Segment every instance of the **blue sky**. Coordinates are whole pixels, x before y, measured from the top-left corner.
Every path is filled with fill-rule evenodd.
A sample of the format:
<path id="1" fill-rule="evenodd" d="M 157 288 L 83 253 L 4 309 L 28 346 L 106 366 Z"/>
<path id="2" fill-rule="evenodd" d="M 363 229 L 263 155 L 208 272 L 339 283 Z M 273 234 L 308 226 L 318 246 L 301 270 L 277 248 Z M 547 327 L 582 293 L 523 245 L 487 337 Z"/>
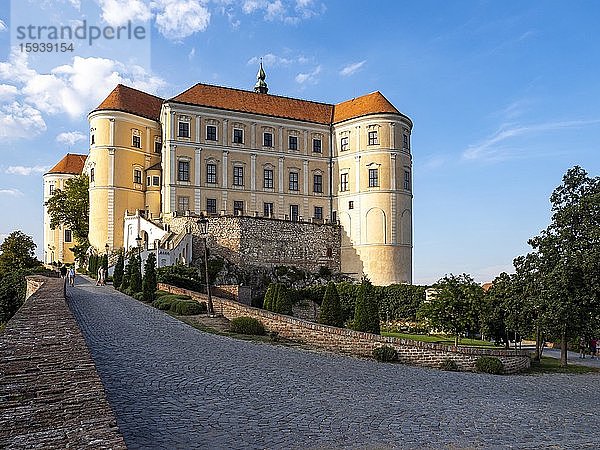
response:
<path id="1" fill-rule="evenodd" d="M 263 57 L 270 93 L 333 103 L 378 90 L 414 121 L 412 144 L 414 164 L 414 283 L 431 283 L 448 273 L 471 273 L 479 282 L 488 281 L 502 271 L 511 271 L 513 258 L 528 251 L 527 239 L 537 234 L 550 220 L 548 197 L 568 168 L 580 164 L 593 176 L 600 172 L 600 88 L 597 20 L 600 4 L 594 1 L 565 2 L 551 1 L 421 1 L 210 0 L 45 0 L 27 4 L 27 0 L 13 0 L 13 23 L 10 2 L 0 4 L 0 211 L 0 237 L 20 228 L 42 245 L 42 173 L 68 152 L 85 153 L 87 144 L 87 115 L 119 81 L 169 98 L 200 81 L 250 90 L 254 84 L 258 58 Z M 16 42 L 13 26 L 24 17 L 32 23 L 43 23 L 52 17 L 65 23 L 84 19 L 99 26 L 119 25 L 130 18 L 146 26 L 151 35 L 142 42 L 105 42 L 89 47 L 81 45 L 68 54 L 30 55 L 9 49 Z"/>

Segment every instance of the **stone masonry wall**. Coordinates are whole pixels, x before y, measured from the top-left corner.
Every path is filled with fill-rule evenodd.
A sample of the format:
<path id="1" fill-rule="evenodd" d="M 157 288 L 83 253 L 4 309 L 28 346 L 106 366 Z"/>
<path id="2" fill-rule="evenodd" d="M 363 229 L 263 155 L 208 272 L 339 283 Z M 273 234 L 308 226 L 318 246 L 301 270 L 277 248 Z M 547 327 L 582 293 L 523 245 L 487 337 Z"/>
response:
<path id="1" fill-rule="evenodd" d="M 339 272 L 341 265 L 341 234 L 339 225 L 296 222 L 258 217 L 219 216 L 209 218 L 209 236 L 208 243 L 210 251 L 242 267 L 250 265 L 255 266 L 272 267 L 278 265 L 296 266 L 314 272 L 324 266 L 335 272 Z M 193 241 L 193 257 L 197 258 L 203 254 L 202 240 L 197 222 L 198 218 L 180 217 L 170 220 L 171 230 L 176 232 L 191 231 L 195 237 Z"/>
<path id="2" fill-rule="evenodd" d="M 443 360 L 448 359 L 454 360 L 461 371 L 475 371 L 475 361 L 481 356 L 496 356 L 503 362 L 506 373 L 515 373 L 530 367 L 530 358 L 526 351 L 517 352 L 513 351 L 458 347 L 387 337 L 324 325 L 251 307 L 232 301 L 220 298 L 212 298 L 216 311 L 223 311 L 224 316 L 229 319 L 242 316 L 253 317 L 261 321 L 268 331 L 278 333 L 279 336 L 326 350 L 355 356 L 372 357 L 372 349 L 385 345 L 393 346 L 397 350 L 400 362 L 421 366 L 438 368 Z M 206 295 L 167 285 L 161 285 L 160 289 L 180 294 L 186 294 L 199 301 L 206 301 Z"/>
<path id="3" fill-rule="evenodd" d="M 116 425 L 116 419 L 107 401 L 104 389 L 77 323 L 66 303 L 63 293 L 64 279 L 37 277 L 28 277 L 28 291 L 31 295 L 8 323 L 4 332 L 0 337 L 0 448 L 97 448 L 126 449 L 125 443 Z"/>

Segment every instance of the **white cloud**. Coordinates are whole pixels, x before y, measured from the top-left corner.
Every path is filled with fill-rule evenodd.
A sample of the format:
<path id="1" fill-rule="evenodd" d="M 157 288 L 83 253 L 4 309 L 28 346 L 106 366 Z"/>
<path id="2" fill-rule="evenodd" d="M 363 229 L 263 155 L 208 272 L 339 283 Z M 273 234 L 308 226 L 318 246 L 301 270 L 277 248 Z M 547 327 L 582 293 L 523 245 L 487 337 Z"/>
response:
<path id="1" fill-rule="evenodd" d="M 309 83 L 313 83 L 311 84 L 317 83 L 318 79 L 316 78 L 317 76 L 321 71 L 321 65 L 319 65 L 312 71 L 308 73 L 300 73 L 295 77 L 295 81 L 300 84 Z"/>
<path id="2" fill-rule="evenodd" d="M 158 0 L 152 4 L 157 7 L 156 22 L 159 32 L 169 39 L 179 40 L 198 32 L 205 31 L 210 22 L 211 14 L 201 1 L 197 0 Z"/>
<path id="3" fill-rule="evenodd" d="M 462 154 L 462 158 L 468 160 L 499 161 L 505 160 L 512 157 L 508 144 L 515 138 L 535 135 L 541 133 L 545 133 L 571 129 L 577 129 L 600 124 L 600 119 L 594 119 L 590 120 L 581 120 L 552 122 L 520 126 L 504 124 L 495 133 L 482 141 L 476 144 L 469 146 Z"/>
<path id="4" fill-rule="evenodd" d="M 130 21 L 145 21 L 151 18 L 150 4 L 141 0 L 98 0 L 102 9 L 102 19 L 108 24 L 115 27 L 125 25 Z"/>
<path id="5" fill-rule="evenodd" d="M 0 18 L 0 32 L 2 32 L 6 30 L 7 28 L 6 23 L 2 20 Z"/>
<path id="6" fill-rule="evenodd" d="M 317 4 L 312 0 L 298 0 L 294 1 L 286 0 L 245 0 L 242 5 L 242 11 L 246 14 L 253 14 L 259 12 L 263 12 L 265 20 L 270 21 L 280 20 L 285 23 L 292 24 L 296 24 L 302 20 L 308 19 L 323 13 L 326 9 L 323 4 Z"/>
<path id="7" fill-rule="evenodd" d="M 339 73 L 343 76 L 349 76 L 353 74 L 361 68 L 366 62 L 366 60 L 364 60 L 359 62 L 350 64 L 344 67 Z"/>
<path id="8" fill-rule="evenodd" d="M 10 166 L 6 169 L 5 173 L 10 174 L 15 174 L 17 175 L 28 176 L 32 174 L 45 173 L 49 167 L 36 165 L 31 167 L 21 166 Z"/>
<path id="9" fill-rule="evenodd" d="M 5 195 L 15 197 L 22 197 L 24 194 L 20 191 L 18 189 L 10 188 L 0 188 L 0 195 Z"/>
<path id="10" fill-rule="evenodd" d="M 155 92 L 166 84 L 163 80 L 145 71 L 142 67 L 134 65 L 127 65 L 111 59 L 74 57 L 71 64 L 56 67 L 48 73 L 39 73 L 28 67 L 27 54 L 16 51 L 12 53 L 9 61 L 0 63 L 0 78 L 22 85 L 20 89 L 21 95 L 20 101 L 34 107 L 39 111 L 50 114 L 61 114 L 65 113 L 74 118 L 80 117 L 99 104 L 104 97 L 119 83 L 126 84 L 151 93 Z"/>
<path id="11" fill-rule="evenodd" d="M 194 60 L 195 54 L 195 48 L 194 46 L 188 54 L 188 60 L 190 60 L 190 62 L 193 58 Z"/>
<path id="12" fill-rule="evenodd" d="M 17 95 L 18 94 L 18 90 L 16 86 L 4 84 L 0 84 L 0 101 L 6 102 L 7 101 L 13 100 Z"/>
<path id="13" fill-rule="evenodd" d="M 287 58 L 278 56 L 271 53 L 269 53 L 262 56 L 255 56 L 249 59 L 247 63 L 249 65 L 254 65 L 259 64 L 262 58 L 263 63 L 267 66 L 271 67 L 282 66 L 287 66 L 299 61 L 299 59 L 291 58 Z"/>
<path id="14" fill-rule="evenodd" d="M 57 135 L 56 140 L 57 142 L 66 144 L 71 146 L 78 142 L 87 140 L 87 136 L 79 131 L 73 131 L 71 132 L 63 132 Z"/>
<path id="15" fill-rule="evenodd" d="M 0 138 L 9 141 L 20 139 L 32 138 L 47 130 L 46 124 L 42 117 L 40 111 L 28 105 L 15 101 L 9 104 L 4 104 L 0 106 Z"/>
<path id="16" fill-rule="evenodd" d="M 286 11 L 281 1 L 282 0 L 276 0 L 273 2 L 267 2 L 266 8 L 266 14 L 265 19 L 271 21 L 277 18 L 283 18 Z"/>
<path id="17" fill-rule="evenodd" d="M 264 1 L 252 0 L 245 0 L 243 4 L 242 9 L 245 14 L 250 14 L 262 8 L 265 2 Z"/>

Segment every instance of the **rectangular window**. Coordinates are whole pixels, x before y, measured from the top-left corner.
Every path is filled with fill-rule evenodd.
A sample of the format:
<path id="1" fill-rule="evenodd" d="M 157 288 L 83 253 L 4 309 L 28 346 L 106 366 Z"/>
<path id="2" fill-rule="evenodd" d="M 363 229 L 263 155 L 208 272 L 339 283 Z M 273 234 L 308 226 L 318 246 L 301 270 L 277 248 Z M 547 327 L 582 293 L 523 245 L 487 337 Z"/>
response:
<path id="1" fill-rule="evenodd" d="M 183 196 L 178 196 L 177 199 L 177 211 L 180 212 L 184 212 L 189 210 L 189 197 Z"/>
<path id="2" fill-rule="evenodd" d="M 264 217 L 272 217 L 273 215 L 274 208 L 274 204 L 272 203 L 264 203 L 264 214 L 263 212 Z"/>
<path id="3" fill-rule="evenodd" d="M 234 201 L 234 215 L 243 215 L 244 207 L 244 202 L 242 201 Z"/>
<path id="4" fill-rule="evenodd" d="M 404 171 L 404 189 L 409 191 L 411 190 L 411 186 L 410 173 L 409 171 Z"/>
<path id="5" fill-rule="evenodd" d="M 149 175 L 147 178 L 147 186 L 150 186 L 151 184 L 151 178 Z"/>
<path id="6" fill-rule="evenodd" d="M 91 145 L 94 145 L 95 143 L 95 136 L 93 133 L 91 136 Z"/>
<path id="7" fill-rule="evenodd" d="M 298 221 L 299 219 L 299 206 L 297 205 L 290 205 L 290 219 L 293 221 Z"/>
<path id="8" fill-rule="evenodd" d="M 155 153 L 161 153 L 162 147 L 162 142 L 157 140 L 156 139 L 154 149 Z"/>
<path id="9" fill-rule="evenodd" d="M 374 168 L 376 169 L 369 169 L 368 173 L 369 177 L 369 187 L 377 187 L 379 186 L 378 175 L 378 169 Z"/>
<path id="10" fill-rule="evenodd" d="M 298 150 L 298 137 L 296 136 L 289 136 L 289 149 L 292 150 Z"/>
<path id="11" fill-rule="evenodd" d="M 135 135 L 135 133 L 132 137 L 132 146 L 135 148 L 141 148 L 141 138 L 139 135 Z"/>
<path id="12" fill-rule="evenodd" d="M 289 190 L 292 191 L 298 191 L 299 189 L 299 184 L 298 179 L 299 181 L 299 176 L 298 172 L 290 172 L 289 177 Z"/>
<path id="13" fill-rule="evenodd" d="M 65 231 L 64 229 L 64 242 L 67 243 L 71 243 L 72 241 L 72 234 L 71 230 L 66 229 Z"/>
<path id="14" fill-rule="evenodd" d="M 242 166 L 234 166 L 233 171 L 234 169 L 233 178 L 233 185 L 236 186 L 243 186 L 244 184 L 244 171 Z"/>
<path id="15" fill-rule="evenodd" d="M 263 146 L 268 147 L 273 147 L 273 137 L 272 133 L 263 133 Z"/>
<path id="16" fill-rule="evenodd" d="M 273 180 L 274 178 L 274 174 L 272 169 L 264 169 L 264 180 L 263 187 L 269 189 L 273 189 L 274 184 Z"/>
<path id="17" fill-rule="evenodd" d="M 349 201 L 348 206 L 349 209 L 354 209 L 354 201 Z"/>
<path id="18" fill-rule="evenodd" d="M 206 209 L 207 213 L 212 214 L 216 214 L 217 212 L 217 200 L 214 198 L 207 198 Z"/>
<path id="19" fill-rule="evenodd" d="M 95 180 L 95 170 L 96 169 L 92 168 L 90 170 L 90 182 L 94 182 Z"/>
<path id="20" fill-rule="evenodd" d="M 313 186 L 313 191 L 316 193 L 322 193 L 323 191 L 323 178 L 321 174 L 314 174 L 313 181 L 314 181 Z"/>
<path id="21" fill-rule="evenodd" d="M 134 183 L 139 184 L 141 184 L 142 180 L 142 174 L 141 170 L 137 169 L 135 169 L 134 172 Z"/>
<path id="22" fill-rule="evenodd" d="M 243 130 L 241 129 L 233 129 L 233 143 L 242 144 L 243 142 Z"/>
<path id="23" fill-rule="evenodd" d="M 153 176 L 152 179 L 152 185 L 155 186 L 160 186 L 160 177 L 158 176 Z"/>
<path id="24" fill-rule="evenodd" d="M 323 219 L 323 207 L 317 206 L 315 206 L 314 209 L 314 218 L 319 220 Z"/>
<path id="25" fill-rule="evenodd" d="M 409 148 L 408 139 L 408 135 L 404 134 L 403 137 L 403 147 L 407 149 Z"/>
<path id="26" fill-rule="evenodd" d="M 340 149 L 341 151 L 345 151 L 348 150 L 349 137 L 342 137 L 340 143 Z"/>
<path id="27" fill-rule="evenodd" d="M 190 172 L 189 174 L 190 165 L 189 161 L 178 161 L 178 181 L 186 181 L 186 182 L 190 180 Z"/>
<path id="28" fill-rule="evenodd" d="M 215 141 L 217 141 L 217 130 L 216 126 L 208 125 L 207 124 L 206 131 L 206 140 Z"/>
<path id="29" fill-rule="evenodd" d="M 340 191 L 344 191 L 342 192 L 348 191 L 348 174 L 346 173 L 342 173 L 340 179 Z"/>
<path id="30" fill-rule="evenodd" d="M 322 143 L 321 139 L 313 139 L 313 152 L 318 153 L 322 153 Z"/>
<path id="31" fill-rule="evenodd" d="M 210 163 L 206 165 L 206 169 L 207 177 L 206 176 L 207 183 L 212 184 L 216 184 L 217 182 L 217 168 L 216 164 L 212 164 Z"/>
<path id="32" fill-rule="evenodd" d="M 49 193 L 50 195 L 54 195 L 55 191 L 55 186 L 54 184 L 50 184 L 49 189 Z M 93 169 L 91 169 L 91 181 L 93 181 Z"/>
<path id="33" fill-rule="evenodd" d="M 376 131 L 369 131 L 368 134 L 368 145 L 377 145 L 378 143 L 378 132 Z"/>
<path id="34" fill-rule="evenodd" d="M 179 121 L 178 124 L 178 137 L 190 138 L 190 123 L 188 122 Z"/>

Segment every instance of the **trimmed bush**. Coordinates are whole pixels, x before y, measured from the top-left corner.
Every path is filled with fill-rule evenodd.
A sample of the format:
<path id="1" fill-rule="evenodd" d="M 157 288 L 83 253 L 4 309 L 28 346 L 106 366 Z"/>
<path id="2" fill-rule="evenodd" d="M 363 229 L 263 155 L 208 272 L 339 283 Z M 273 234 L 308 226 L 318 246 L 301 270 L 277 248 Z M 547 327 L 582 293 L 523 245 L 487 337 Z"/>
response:
<path id="1" fill-rule="evenodd" d="M 118 256 L 117 263 L 116 263 L 113 275 L 113 288 L 118 289 L 121 285 L 124 274 L 124 259 L 123 252 L 124 251 L 120 250 Z"/>
<path id="2" fill-rule="evenodd" d="M 498 358 L 494 357 L 482 356 L 477 359 L 475 363 L 475 367 L 477 372 L 493 374 L 499 375 L 504 373 L 504 367 L 502 361 Z"/>
<path id="3" fill-rule="evenodd" d="M 450 371 L 457 371 L 459 370 L 457 365 L 455 361 L 451 359 L 447 358 L 440 363 L 440 368 L 441 370 Z"/>
<path id="4" fill-rule="evenodd" d="M 170 310 L 176 314 L 181 315 L 195 315 L 203 313 L 207 311 L 206 303 L 200 303 L 196 301 L 190 300 L 180 300 L 178 301 L 174 301 L 171 305 Z"/>
<path id="5" fill-rule="evenodd" d="M 204 292 L 205 288 L 201 280 L 199 271 L 195 268 L 182 265 L 176 265 L 172 266 L 169 266 L 158 268 L 156 272 L 157 274 L 157 281 L 163 283 L 198 292 Z"/>
<path id="6" fill-rule="evenodd" d="M 396 350 L 393 346 L 383 345 L 385 346 L 378 347 L 373 349 L 373 355 L 376 360 L 380 362 L 393 362 L 398 360 L 398 355 Z"/>
<path id="7" fill-rule="evenodd" d="M 158 299 L 160 297 L 167 295 L 172 295 L 169 292 L 160 290 L 156 290 L 155 293 L 155 298 Z"/>
<path id="8" fill-rule="evenodd" d="M 142 289 L 144 300 L 149 303 L 155 300 L 155 292 L 157 288 L 156 261 L 156 255 L 153 253 L 149 253 L 145 264 L 144 271 L 144 275 L 142 283 Z"/>
<path id="9" fill-rule="evenodd" d="M 263 308 L 267 310 L 271 311 L 272 309 L 273 298 L 275 293 L 276 288 L 276 284 L 271 283 L 268 287 L 263 301 Z"/>
<path id="10" fill-rule="evenodd" d="M 252 335 L 264 335 L 266 331 L 262 323 L 258 319 L 245 316 L 232 319 L 230 323 L 230 330 L 235 333 L 241 334 Z"/>
<path id="11" fill-rule="evenodd" d="M 274 311 L 278 313 L 288 315 L 292 315 L 292 302 L 290 293 L 284 284 L 280 284 L 277 293 L 276 301 Z"/>
<path id="12" fill-rule="evenodd" d="M 376 334 L 380 334 L 379 310 L 378 309 L 377 301 L 373 292 L 373 287 L 370 282 L 365 276 L 363 278 L 356 301 L 354 317 L 354 330 L 359 331 Z"/>
<path id="13" fill-rule="evenodd" d="M 144 301 L 143 293 L 139 292 L 137 292 L 132 295 L 133 298 L 139 301 Z"/>
<path id="14" fill-rule="evenodd" d="M 327 286 L 321 307 L 319 318 L 319 323 L 320 323 L 337 327 L 343 327 L 344 323 L 339 297 L 335 283 L 329 282 Z"/>

